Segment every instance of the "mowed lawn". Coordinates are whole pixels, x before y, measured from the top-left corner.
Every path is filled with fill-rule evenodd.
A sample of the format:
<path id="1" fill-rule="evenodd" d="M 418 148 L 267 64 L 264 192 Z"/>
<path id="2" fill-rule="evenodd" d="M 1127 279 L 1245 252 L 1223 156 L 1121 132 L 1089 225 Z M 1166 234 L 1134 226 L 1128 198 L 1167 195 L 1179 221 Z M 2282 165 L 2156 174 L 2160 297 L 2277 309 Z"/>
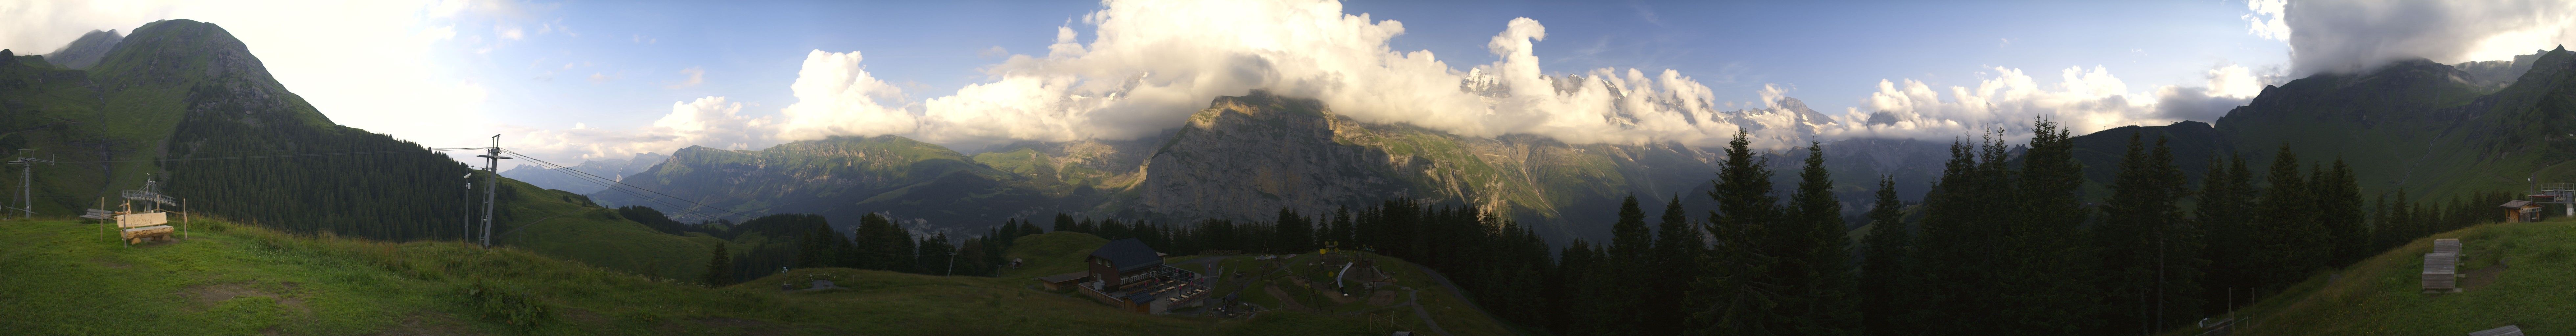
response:
<path id="1" fill-rule="evenodd" d="M 2366 260 L 2341 272 L 2340 277 L 2332 280 L 2321 274 L 2287 291 L 2291 294 L 2271 297 L 2239 313 L 2253 318 L 2251 325 L 2241 330 L 2238 335 L 2456 335 L 2514 324 L 2531 335 L 2576 335 L 2576 222 L 2562 219 L 2537 223 L 2492 223 L 2434 235 Z M 2421 293 L 2422 255 L 2430 252 L 2432 239 L 2461 238 L 2465 255 L 2459 272 L 2472 275 L 2460 282 L 2471 287 L 2460 293 Z"/>
<path id="2" fill-rule="evenodd" d="M 1146 315 L 1118 311 L 1078 296 L 1030 289 L 1028 280 L 1015 278 L 947 277 L 836 268 L 801 269 L 733 286 L 713 288 L 626 273 L 509 248 L 486 250 L 455 242 L 392 243 L 283 234 L 250 226 L 207 224 L 202 219 L 188 239 L 130 247 L 100 234 L 97 225 L 66 221 L 0 221 L 0 335 L 850 335 L 1382 335 L 1386 329 L 1359 317 L 1276 314 L 1246 321 Z M 831 280 L 844 289 L 782 292 L 781 283 L 801 286 L 814 280 Z M 511 324 L 487 316 L 495 312 L 536 312 L 535 323 Z M 498 292 L 526 301 L 523 305 L 494 304 L 472 298 Z"/>

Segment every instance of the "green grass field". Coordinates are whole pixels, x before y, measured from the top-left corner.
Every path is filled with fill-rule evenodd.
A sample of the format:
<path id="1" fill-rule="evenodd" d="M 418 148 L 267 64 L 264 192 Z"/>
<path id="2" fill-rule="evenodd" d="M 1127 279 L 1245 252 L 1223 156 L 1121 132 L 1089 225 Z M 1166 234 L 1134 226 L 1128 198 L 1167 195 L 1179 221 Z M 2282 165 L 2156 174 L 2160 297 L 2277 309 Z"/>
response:
<path id="1" fill-rule="evenodd" d="M 1237 320 L 1145 315 L 1118 311 L 1079 296 L 1034 290 L 1024 278 L 945 277 L 833 268 L 802 269 L 724 288 L 703 288 L 560 259 L 516 248 L 481 249 L 455 242 L 390 243 L 331 237 L 295 236 L 250 226 L 219 224 L 200 218 L 187 239 L 128 247 L 99 233 L 98 225 L 66 221 L 0 221 L 0 307 L 0 334 L 17 335 L 510 335 L 834 335 L 857 334 L 968 335 L 1382 335 L 1397 328 L 1376 325 L 1359 316 L 1287 313 Z M 845 288 L 803 292 L 780 292 L 780 283 L 801 284 L 828 279 Z M 525 326 L 487 315 L 520 313 Z M 1088 235 L 1062 234 L 1041 240 L 1078 240 Z M 1040 242 L 1025 247 L 1080 244 Z"/>
<path id="2" fill-rule="evenodd" d="M 2562 219 L 2537 223 L 2492 223 L 2434 235 L 2361 262 L 2340 272 L 2331 282 L 2325 273 L 2237 312 L 2252 319 L 2237 335 L 2457 335 L 2507 325 L 2518 325 L 2530 335 L 2576 335 L 2576 281 L 2567 281 L 2576 277 L 2576 221 Z M 2471 276 L 2460 280 L 2467 290 L 2457 293 L 2422 293 L 2419 286 L 2422 255 L 2430 251 L 2433 238 L 2461 238 L 2465 255 L 2459 270 Z M 2176 331 L 2189 336 L 2197 331 Z"/>

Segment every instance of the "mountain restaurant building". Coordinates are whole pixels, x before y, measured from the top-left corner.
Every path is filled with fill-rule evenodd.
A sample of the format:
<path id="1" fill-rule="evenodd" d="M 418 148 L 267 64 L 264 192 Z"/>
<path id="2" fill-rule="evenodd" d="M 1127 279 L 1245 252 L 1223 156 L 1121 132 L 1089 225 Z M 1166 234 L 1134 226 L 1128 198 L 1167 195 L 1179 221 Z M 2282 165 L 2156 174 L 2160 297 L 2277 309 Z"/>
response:
<path id="1" fill-rule="evenodd" d="M 1163 314 L 1174 308 L 1197 306 L 1212 292 L 1206 282 L 1206 278 L 1196 273 L 1164 264 L 1161 255 L 1135 238 L 1114 240 L 1092 252 L 1085 260 L 1089 270 L 1078 290 L 1088 296 L 1115 307 L 1140 313 Z"/>

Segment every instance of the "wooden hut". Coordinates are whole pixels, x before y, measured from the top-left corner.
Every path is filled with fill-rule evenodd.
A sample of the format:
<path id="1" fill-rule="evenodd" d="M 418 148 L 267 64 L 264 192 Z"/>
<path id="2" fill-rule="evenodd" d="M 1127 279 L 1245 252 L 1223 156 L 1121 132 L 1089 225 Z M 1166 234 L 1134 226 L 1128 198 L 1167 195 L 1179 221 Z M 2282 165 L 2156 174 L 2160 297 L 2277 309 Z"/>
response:
<path id="1" fill-rule="evenodd" d="M 2439 253 L 2429 253 L 2424 256 L 2423 269 L 2421 273 L 2423 289 L 2427 291 L 2456 291 L 2456 283 L 2457 275 L 2456 268 L 2458 260 L 2457 254 Z"/>
<path id="2" fill-rule="evenodd" d="M 2530 201 L 2520 200 L 2513 200 L 2500 205 L 2508 211 L 2508 221 L 2513 222 L 2536 222 L 2541 220 L 2541 205 Z"/>

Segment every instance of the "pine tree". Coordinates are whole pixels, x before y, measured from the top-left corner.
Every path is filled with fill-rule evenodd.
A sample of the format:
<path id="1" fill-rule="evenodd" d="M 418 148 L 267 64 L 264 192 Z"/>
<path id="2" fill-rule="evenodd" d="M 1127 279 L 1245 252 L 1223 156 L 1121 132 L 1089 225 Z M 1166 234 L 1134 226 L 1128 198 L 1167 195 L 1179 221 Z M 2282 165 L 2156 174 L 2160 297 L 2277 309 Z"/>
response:
<path id="1" fill-rule="evenodd" d="M 718 287 L 729 285 L 734 277 L 731 272 L 733 268 L 730 264 L 731 255 L 727 252 L 725 244 L 717 244 L 714 248 L 705 272 L 701 281 L 709 287 Z"/>
<path id="2" fill-rule="evenodd" d="M 1596 315 L 1597 322 L 1625 329 L 1640 322 L 1636 313 L 1642 300 L 1657 294 L 1645 290 L 1647 260 L 1652 247 L 1653 236 L 1644 222 L 1645 215 L 1634 196 L 1626 196 L 1619 210 L 1617 219 L 1612 227 L 1612 242 L 1605 247 L 1605 256 L 1595 271 L 1598 282 L 1593 286 L 1603 286 L 1597 299 L 1605 301 L 1594 308 L 1617 313 Z M 1604 334 L 1611 334 L 1613 330 L 1603 330 Z"/>
<path id="3" fill-rule="evenodd" d="M 1711 216 L 1709 230 L 1718 240 L 1702 261 L 1704 274 L 1696 278 L 1688 295 L 1691 302 L 1690 333 L 1696 335 L 1771 335 L 1789 332 L 1775 325 L 1781 281 L 1767 277 L 1776 258 L 1768 254 L 1773 251 L 1758 238 L 1767 236 L 1765 231 L 1780 216 L 1776 198 L 1770 195 L 1772 187 L 1766 160 L 1756 159 L 1745 133 L 1739 132 L 1731 141 L 1710 195 L 1718 205 L 1718 211 Z"/>
<path id="4" fill-rule="evenodd" d="M 1277 237 L 1273 239 L 1279 246 L 1276 252 L 1293 252 L 1310 250 L 1314 247 L 1310 242 L 1313 236 L 1313 227 L 1309 221 L 1294 211 L 1283 206 L 1274 222 L 1276 226 L 1274 232 Z"/>
<path id="5" fill-rule="evenodd" d="M 2006 308 L 1998 326 L 2008 333 L 2067 334 L 2092 329 L 2100 323 L 2095 312 L 2100 295 L 2090 281 L 2097 271 L 2088 248 L 2079 237 L 2088 212 L 2081 204 L 2082 167 L 2074 160 L 2074 145 L 2068 131 L 2052 121 L 2041 120 L 2034 123 L 2034 137 L 2030 142 L 2017 185 L 2020 217 L 2005 234 L 2004 252 L 2017 266 L 2003 269 L 2006 275 L 1998 285 L 2016 292 L 2000 296 Z"/>
<path id="6" fill-rule="evenodd" d="M 1705 251 L 1705 236 L 1688 218 L 1679 197 L 1675 195 L 1665 206 L 1653 248 L 1652 275 L 1646 288 L 1652 291 L 1643 301 L 1641 312 L 1644 320 L 1638 329 L 1638 334 L 1666 335 L 1681 334 L 1686 315 L 1683 311 L 1683 298 L 1670 294 L 1686 292 L 1692 279 L 1698 276 L 1696 258 Z"/>
<path id="7" fill-rule="evenodd" d="M 2225 311 L 2237 302 L 2246 301 L 2235 293 L 2255 286 L 2257 282 L 2252 274 L 2254 262 L 2249 257 L 2254 229 L 2248 219 L 2252 217 L 2254 187 L 2251 181 L 2251 174 L 2243 157 L 2232 154 L 2226 157 L 2213 158 L 2203 179 L 2203 185 L 2195 218 L 2204 234 L 2206 245 L 2201 254 L 2209 263 L 2209 270 L 2203 282 L 2203 301 L 2217 304 L 2205 307 L 2206 311 Z"/>
<path id="8" fill-rule="evenodd" d="M 1903 206 L 1900 202 L 1892 177 L 1882 176 L 1874 204 L 1868 214 L 1871 226 L 1870 233 L 1864 240 L 1864 258 L 1858 293 L 1861 299 L 1862 333 L 1873 335 L 1895 335 L 1912 334 L 1899 317 L 1911 309 L 1912 301 L 1907 290 L 1911 285 L 1905 265 L 1910 259 L 1911 242 L 1910 229 L 1903 221 Z"/>
<path id="9" fill-rule="evenodd" d="M 1834 197 L 1833 186 L 1820 144 L 1812 142 L 1800 176 L 1802 180 L 1791 197 L 1787 220 L 1780 221 L 1774 238 L 1782 242 L 1778 245 L 1787 249 L 1782 262 L 1789 288 L 1783 301 L 1790 329 L 1801 335 L 1850 335 L 1859 323 L 1851 293 L 1854 285 L 1849 264 L 1850 251 L 1839 200 Z"/>
<path id="10" fill-rule="evenodd" d="M 1919 236 L 1908 268 L 1921 287 L 1911 288 L 1915 305 L 1897 320 L 1915 323 L 1908 326 L 1931 334 L 1973 334 L 1982 324 L 1965 321 L 1992 320 L 1999 307 L 1990 307 L 1989 298 L 1977 292 L 1990 290 L 1994 270 L 2007 266 L 1993 259 L 1992 245 L 1999 231 L 1988 216 L 2009 211 L 2001 208 L 2002 198 L 2010 193 L 2000 163 L 2004 158 L 1989 156 L 1981 162 L 1980 155 L 1999 155 L 2003 152 L 1990 134 L 1976 146 L 1954 142 L 1941 179 L 1926 195 L 1920 211 Z"/>
<path id="11" fill-rule="evenodd" d="M 2268 185 L 2261 195 L 2255 219 L 2248 269 L 2254 272 L 2257 288 L 2276 289 L 2294 283 L 2325 266 L 2333 251 L 2330 232 L 2317 221 L 2316 199 L 2301 174 L 2298 158 L 2284 145 L 2278 154 L 2267 177 Z"/>
<path id="12" fill-rule="evenodd" d="M 2102 281 L 2107 307 L 2103 315 L 2109 326 L 2097 334 L 2137 332 L 2150 334 L 2167 330 L 2199 315 L 2199 239 L 2177 205 L 2186 192 L 2182 171 L 2172 165 L 2171 152 L 2161 137 L 2150 154 L 2137 135 L 2133 134 L 2110 195 L 2101 206 L 2105 217 L 2092 233 L 2107 277 Z"/>
<path id="13" fill-rule="evenodd" d="M 2338 158 L 2331 168 L 2312 175 L 2311 187 L 2319 209 L 2317 213 L 2318 221 L 2331 233 L 2332 255 L 2330 267 L 2340 268 L 2359 261 L 2375 253 L 2367 226 L 2362 222 L 2365 211 L 2362 207 L 2360 194 L 2351 167 Z"/>

